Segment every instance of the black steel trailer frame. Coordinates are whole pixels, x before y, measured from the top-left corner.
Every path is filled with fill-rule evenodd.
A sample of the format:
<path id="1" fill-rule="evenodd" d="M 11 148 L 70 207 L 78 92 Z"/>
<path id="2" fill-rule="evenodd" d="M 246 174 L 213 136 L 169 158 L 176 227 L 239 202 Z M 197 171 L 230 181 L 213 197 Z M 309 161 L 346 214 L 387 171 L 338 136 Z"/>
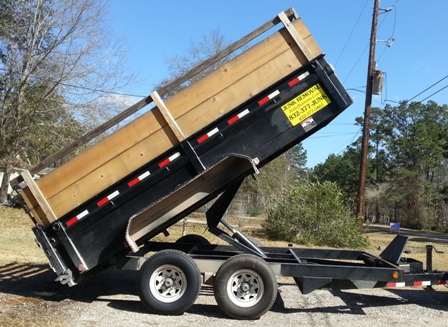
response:
<path id="1" fill-rule="evenodd" d="M 74 285 L 91 274 L 102 270 L 114 257 L 138 250 L 139 246 L 203 205 L 223 193 L 220 202 L 232 197 L 245 177 L 258 172 L 258 169 L 326 125 L 353 102 L 322 55 L 316 58 L 207 126 L 161 155 L 48 226 L 36 225 L 33 229 L 39 244 L 43 247 L 55 272 Z M 328 101 L 322 109 L 314 113 L 306 123 L 294 125 L 282 109 L 283 105 L 307 96 L 314 91 L 320 96 L 313 101 Z M 215 207 L 217 211 L 209 214 L 208 220 L 211 227 L 216 227 L 220 219 L 220 205 Z M 142 233 L 134 237 L 129 235 L 135 221 Z M 149 222 L 141 223 L 138 218 L 147 214 Z M 176 206 L 180 207 L 175 213 L 165 217 Z M 200 194 L 200 199 L 191 195 Z"/>
<path id="2" fill-rule="evenodd" d="M 152 312 L 159 314 L 181 314 L 191 306 L 197 298 L 202 283 L 212 283 L 218 306 L 228 315 L 238 319 L 256 319 L 270 309 L 277 294 L 276 276 L 292 277 L 304 295 L 317 289 L 335 289 L 412 286 L 426 286 L 446 283 L 448 276 L 446 272 L 433 272 L 430 264 L 432 251 L 428 251 L 428 269 L 424 271 L 422 262 L 401 259 L 407 237 L 397 236 L 380 256 L 356 250 L 315 249 L 263 247 L 230 226 L 222 217 L 244 179 L 284 152 L 325 126 L 351 104 L 352 100 L 334 73 L 332 68 L 321 55 L 197 132 L 48 226 L 37 225 L 32 228 L 38 245 L 42 247 L 60 282 L 72 286 L 89 276 L 108 268 L 139 270 L 138 291 L 143 304 Z M 192 212 L 217 197 L 215 202 L 206 213 L 208 230 L 229 245 L 213 245 L 200 235 L 185 236 L 174 243 L 150 241 L 153 237 L 161 233 L 168 233 L 167 229 Z M 294 108 L 295 112 L 288 112 L 288 108 Z M 307 112 L 310 107 L 318 108 Z"/>
<path id="3" fill-rule="evenodd" d="M 421 262 L 401 259 L 407 237 L 397 236 L 380 256 L 356 250 L 314 249 L 263 247 L 230 226 L 222 217 L 244 179 L 285 151 L 323 127 L 351 104 L 351 99 L 324 58 L 320 56 L 241 105 L 114 185 L 47 227 L 36 225 L 33 229 L 37 242 L 44 250 L 59 282 L 72 286 L 89 276 L 108 268 L 139 270 L 138 292 L 143 303 L 151 312 L 159 314 L 181 314 L 191 306 L 197 298 L 202 283 L 212 283 L 218 305 L 228 316 L 239 319 L 257 319 L 271 308 L 277 293 L 276 276 L 292 277 L 304 295 L 318 289 L 338 289 L 432 285 L 446 283 L 448 276 L 445 272 L 424 271 Z M 206 213 L 208 230 L 230 245 L 213 245 L 199 235 L 180 239 L 177 243 L 151 242 L 152 238 L 161 233 L 213 198 L 218 198 Z M 316 88 L 331 100 L 323 108 L 313 113 L 311 119 L 304 124 L 296 124 L 281 109 Z M 143 231 L 140 236 L 131 236 L 133 218 Z M 174 214 L 164 217 L 179 203 L 187 203 Z M 204 195 L 200 198 L 189 199 L 196 192 Z"/>
<path id="4" fill-rule="evenodd" d="M 221 309 L 229 316 L 238 319 L 256 319 L 269 310 L 275 299 L 277 291 L 276 277 L 292 277 L 303 295 L 318 289 L 336 290 L 376 288 L 392 288 L 409 286 L 430 288 L 434 285 L 447 285 L 448 272 L 432 271 L 432 254 L 435 249 L 431 244 L 427 246 L 427 267 L 424 271 L 422 262 L 409 258 L 403 258 L 402 255 L 409 238 L 398 234 L 379 256 L 359 250 L 347 250 L 318 248 L 266 247 L 258 244 L 232 228 L 225 221 L 221 220 L 222 225 L 231 230 L 233 236 L 217 228 L 211 228 L 212 232 L 233 245 L 210 244 L 200 235 L 188 235 L 175 242 L 147 242 L 137 253 L 119 258 L 115 263 L 116 268 L 126 270 L 146 270 L 150 267 L 152 276 L 160 275 L 160 284 L 156 285 L 155 281 L 144 277 L 139 279 L 139 295 L 146 307 L 152 312 L 159 314 L 169 314 L 180 313 L 171 306 L 157 306 L 159 301 L 142 293 L 141 289 L 147 288 L 148 284 L 153 286 L 153 292 L 165 292 L 163 281 L 170 280 L 169 286 L 180 291 L 181 285 L 176 283 L 178 277 L 172 275 L 171 266 L 167 270 L 154 271 L 159 265 L 163 267 L 170 262 L 172 254 L 184 256 L 193 262 L 202 277 L 201 283 L 213 285 L 216 299 Z M 148 253 L 156 253 L 161 258 L 168 255 L 167 261 L 148 260 Z M 243 263 L 233 267 L 239 257 Z M 263 276 L 263 271 L 268 271 L 271 278 Z M 265 285 L 258 289 L 254 282 Z M 264 266 L 260 263 L 257 259 L 263 260 Z M 226 274 L 221 271 L 225 265 Z M 193 305 L 194 300 L 187 305 Z M 193 299 L 199 294 L 198 290 Z M 167 298 L 174 296 L 170 293 Z M 229 269 L 233 274 L 227 273 Z"/>

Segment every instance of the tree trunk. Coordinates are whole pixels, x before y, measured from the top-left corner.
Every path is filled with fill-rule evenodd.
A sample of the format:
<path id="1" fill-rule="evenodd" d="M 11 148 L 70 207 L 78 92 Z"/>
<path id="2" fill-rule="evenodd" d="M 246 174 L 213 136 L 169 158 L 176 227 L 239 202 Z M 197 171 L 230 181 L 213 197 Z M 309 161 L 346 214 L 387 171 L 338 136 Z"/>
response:
<path id="1" fill-rule="evenodd" d="M 9 184 L 10 169 L 6 168 L 4 172 L 2 182 L 1 180 L 0 197 L 0 205 L 7 201 L 8 192 Z"/>

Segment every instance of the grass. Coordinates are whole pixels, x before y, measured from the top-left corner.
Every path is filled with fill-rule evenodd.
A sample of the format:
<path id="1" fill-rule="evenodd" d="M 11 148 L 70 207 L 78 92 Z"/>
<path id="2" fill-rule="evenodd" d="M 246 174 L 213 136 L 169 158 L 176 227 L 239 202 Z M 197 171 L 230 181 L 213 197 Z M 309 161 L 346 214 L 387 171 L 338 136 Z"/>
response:
<path id="1" fill-rule="evenodd" d="M 0 266 L 13 262 L 22 263 L 27 263 L 46 264 L 47 260 L 42 250 L 38 248 L 34 240 L 34 235 L 31 230 L 32 222 L 23 210 L 0 206 Z M 182 236 L 183 228 L 185 228 L 185 233 L 202 235 L 208 239 L 213 243 L 224 244 L 222 240 L 206 231 L 205 220 L 194 216 L 195 223 L 187 222 L 184 227 L 182 221 L 169 229 L 170 235 L 166 237 L 162 235 L 156 237 L 155 241 L 174 241 Z M 364 250 L 367 252 L 378 255 L 384 248 L 395 236 L 395 234 L 384 232 L 369 232 L 368 229 L 364 235 L 368 238 L 369 244 Z M 266 246 L 275 246 L 284 247 L 289 244 L 286 242 L 270 241 L 264 238 L 262 232 L 257 226 L 260 226 L 260 220 L 258 219 L 251 222 L 248 218 L 245 226 L 238 229 L 248 236 L 259 240 Z M 415 238 L 411 237 L 406 249 L 410 253 L 405 253 L 403 257 L 410 257 L 423 262 L 425 267 L 426 257 L 426 245 L 433 241 L 429 239 Z M 433 268 L 439 270 L 448 271 L 448 244 L 437 243 L 433 243 L 437 249 L 446 252 L 442 254 L 433 253 Z M 226 220 L 232 225 L 237 226 L 239 219 L 230 217 Z M 304 245 L 293 244 L 299 247 Z M 309 247 L 315 247 L 312 245 L 306 245 Z M 202 220 L 202 224 L 197 222 Z"/>
<path id="2" fill-rule="evenodd" d="M 433 245 L 438 251 L 443 251 L 443 254 L 433 252 L 433 270 L 448 271 L 448 243 L 436 243 L 434 239 L 417 237 L 413 237 L 411 236 L 406 246 L 403 257 L 411 258 L 423 262 L 424 269 L 426 269 L 426 245 L 429 244 Z M 386 245 L 390 243 L 396 234 L 388 232 L 369 232 L 368 229 L 365 235 L 369 241 L 369 245 L 364 250 L 367 252 L 378 255 L 380 254 Z"/>
<path id="3" fill-rule="evenodd" d="M 28 216 L 20 209 L 16 209 L 0 206 L 0 268 L 5 266 L 7 271 L 9 266 L 26 267 L 30 264 L 47 266 L 48 262 L 43 252 L 34 241 L 34 235 L 31 230 L 32 223 Z M 62 326 L 64 322 L 53 319 L 49 322 L 45 315 L 36 316 L 31 313 L 22 312 L 13 309 L 5 311 L 0 310 L 0 326 L 11 326 L 15 327 L 28 326 Z M 205 219 L 198 217 L 192 217 L 195 223 L 188 222 L 184 225 L 180 222 L 169 229 L 170 235 L 166 237 L 162 235 L 156 237 L 155 240 L 162 241 L 176 241 L 183 233 L 204 235 L 210 242 L 225 244 L 222 240 L 206 231 Z M 284 247 L 289 245 L 285 242 L 275 242 L 265 239 L 260 228 L 260 219 L 249 219 L 244 221 L 245 226 L 237 228 L 248 236 L 259 240 L 266 246 L 275 246 Z M 396 235 L 385 232 L 374 232 L 367 230 L 365 234 L 369 242 L 369 246 L 362 250 L 378 255 Z M 423 262 L 426 268 L 426 244 L 431 242 L 431 239 L 411 238 L 406 248 L 410 253 L 405 255 Z M 433 268 L 444 271 L 448 271 L 448 244 L 441 244 L 437 243 L 436 248 L 445 252 L 445 254 L 433 254 Z M 38 299 L 14 297 L 9 299 L 13 308 L 18 307 L 14 301 L 42 301 Z M 228 217 L 227 221 L 236 227 L 241 224 L 241 219 Z M 278 280 L 287 283 L 294 282 L 290 278 L 283 277 Z M 45 303 L 34 303 L 41 310 L 45 307 Z M 0 299 L 3 306 L 7 303 Z M 7 278 L 12 276 L 2 275 Z M 301 245 L 294 244 L 299 248 Z"/>
<path id="4" fill-rule="evenodd" d="M 33 225 L 31 219 L 25 214 L 23 210 L 0 206 L 0 266 L 13 262 L 18 262 L 22 263 L 27 262 L 40 264 L 48 262 L 47 261 L 46 257 L 41 249 L 36 246 L 34 234 L 31 229 Z"/>

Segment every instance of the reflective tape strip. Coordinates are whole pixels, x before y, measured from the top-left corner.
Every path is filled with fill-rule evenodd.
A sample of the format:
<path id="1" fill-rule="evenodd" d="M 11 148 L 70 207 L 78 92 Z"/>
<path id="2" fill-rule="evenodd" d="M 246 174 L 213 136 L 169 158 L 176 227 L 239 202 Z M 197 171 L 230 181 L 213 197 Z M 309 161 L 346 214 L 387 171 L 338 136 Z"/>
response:
<path id="1" fill-rule="evenodd" d="M 259 105 L 263 105 L 264 104 L 279 94 L 280 94 L 280 91 L 277 90 L 275 91 L 262 99 L 258 102 Z"/>
<path id="2" fill-rule="evenodd" d="M 438 283 L 440 285 L 446 285 L 447 284 L 447 280 L 439 280 Z"/>
<path id="3" fill-rule="evenodd" d="M 310 75 L 309 72 L 306 72 L 302 74 L 290 81 L 288 84 L 290 87 L 296 84 L 301 81 L 305 78 Z"/>
<path id="4" fill-rule="evenodd" d="M 430 286 L 431 284 L 431 282 L 429 281 L 416 281 L 412 284 L 415 286 Z"/>
<path id="5" fill-rule="evenodd" d="M 199 144 L 203 142 L 215 134 L 219 132 L 219 129 L 217 128 L 215 128 L 209 132 L 198 139 L 197 141 Z"/>
<path id="6" fill-rule="evenodd" d="M 389 283 L 385 286 L 389 288 L 401 287 L 405 287 L 405 283 L 404 282 L 400 282 L 398 283 Z"/>
<path id="7" fill-rule="evenodd" d="M 108 196 L 104 198 L 98 202 L 97 201 L 97 206 L 99 207 L 107 203 L 114 198 L 119 195 L 119 191 L 118 190 L 112 193 Z"/>
<path id="8" fill-rule="evenodd" d="M 163 161 L 160 163 L 159 164 L 159 168 L 162 168 L 168 164 L 173 161 L 180 156 L 180 153 L 178 152 L 176 153 Z"/>
<path id="9" fill-rule="evenodd" d="M 247 109 L 246 109 L 237 115 L 233 117 L 229 120 L 227 121 L 229 125 L 233 124 L 234 123 L 246 115 L 249 114 L 249 110 Z"/>
<path id="10" fill-rule="evenodd" d="M 76 216 L 70 219 L 66 224 L 68 227 L 72 225 L 83 218 L 84 217 L 89 214 L 89 212 L 87 209 Z"/>
<path id="11" fill-rule="evenodd" d="M 150 172 L 148 171 L 146 172 L 134 179 L 128 183 L 128 186 L 131 187 L 135 185 L 150 175 Z"/>

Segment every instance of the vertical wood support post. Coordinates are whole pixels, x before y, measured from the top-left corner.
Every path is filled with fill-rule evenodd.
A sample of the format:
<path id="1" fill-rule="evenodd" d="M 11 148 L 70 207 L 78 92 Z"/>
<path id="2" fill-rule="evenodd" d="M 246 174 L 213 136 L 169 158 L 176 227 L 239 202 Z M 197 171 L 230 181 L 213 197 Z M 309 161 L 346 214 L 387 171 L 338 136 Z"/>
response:
<path id="1" fill-rule="evenodd" d="M 170 128 L 172 130 L 176 137 L 179 141 L 180 142 L 184 141 L 186 138 L 185 136 L 178 125 L 175 120 L 172 116 L 165 104 L 157 92 L 158 91 L 153 91 L 150 96 L 163 116 Z"/>
<path id="2" fill-rule="evenodd" d="M 281 21 L 291 36 L 298 46 L 299 48 L 305 56 L 308 61 L 314 59 L 304 40 L 303 39 L 297 31 L 292 24 L 290 20 L 285 13 L 286 12 L 281 12 L 278 16 L 278 17 Z M 298 18 L 297 14 L 295 14 L 294 17 Z"/>
<path id="3" fill-rule="evenodd" d="M 46 216 L 46 217 L 50 223 L 57 220 L 57 217 L 48 203 L 46 199 L 37 185 L 33 179 L 32 176 L 28 170 L 24 170 L 21 174 L 22 177 L 24 181 L 27 185 L 32 194 Z"/>

